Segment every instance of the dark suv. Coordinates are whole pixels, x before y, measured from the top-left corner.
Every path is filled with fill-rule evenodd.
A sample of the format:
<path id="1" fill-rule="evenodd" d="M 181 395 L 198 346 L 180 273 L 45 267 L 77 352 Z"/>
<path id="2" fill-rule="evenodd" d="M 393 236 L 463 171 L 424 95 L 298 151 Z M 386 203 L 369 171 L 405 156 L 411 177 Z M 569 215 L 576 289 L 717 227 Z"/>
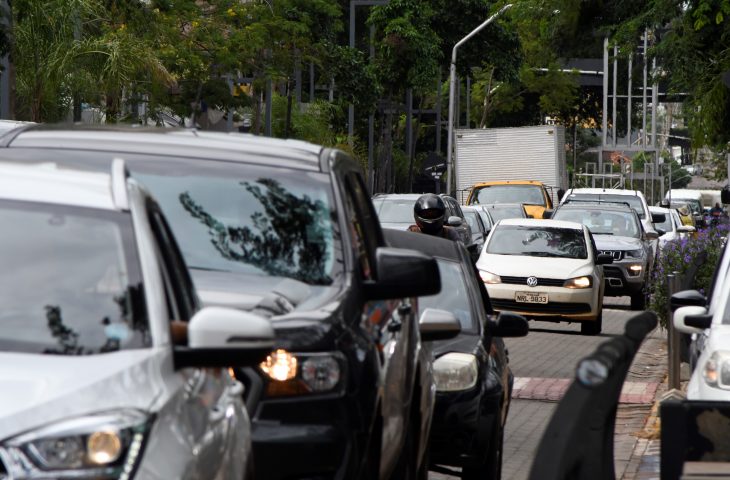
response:
<path id="1" fill-rule="evenodd" d="M 48 163 L 107 172 L 114 159 L 123 158 L 133 177 L 145 185 L 158 200 L 177 239 L 201 299 L 207 305 L 232 307 L 269 318 L 276 333 L 275 348 L 259 367 L 237 372 L 247 387 L 246 402 L 252 415 L 254 456 L 258 478 L 374 478 L 393 475 L 402 479 L 425 467 L 425 447 L 434 400 L 429 354 L 422 349 L 414 297 L 440 291 L 440 279 L 436 260 L 418 252 L 387 248 L 358 165 L 343 153 L 301 142 L 183 130 L 49 128 L 33 127 L 19 129 L 0 138 L 0 162 Z M 428 336 L 439 335 L 439 330 L 429 323 Z"/>

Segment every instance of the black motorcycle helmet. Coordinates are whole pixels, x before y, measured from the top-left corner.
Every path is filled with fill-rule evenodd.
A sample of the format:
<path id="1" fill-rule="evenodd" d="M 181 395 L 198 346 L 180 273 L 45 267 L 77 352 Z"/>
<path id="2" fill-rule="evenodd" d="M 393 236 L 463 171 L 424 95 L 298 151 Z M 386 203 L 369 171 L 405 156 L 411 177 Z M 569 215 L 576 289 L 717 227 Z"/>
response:
<path id="1" fill-rule="evenodd" d="M 443 227 L 445 220 L 446 211 L 444 202 L 438 195 L 432 194 L 424 194 L 416 202 L 414 206 L 414 215 L 416 223 L 422 232 L 430 234 L 438 233 Z"/>

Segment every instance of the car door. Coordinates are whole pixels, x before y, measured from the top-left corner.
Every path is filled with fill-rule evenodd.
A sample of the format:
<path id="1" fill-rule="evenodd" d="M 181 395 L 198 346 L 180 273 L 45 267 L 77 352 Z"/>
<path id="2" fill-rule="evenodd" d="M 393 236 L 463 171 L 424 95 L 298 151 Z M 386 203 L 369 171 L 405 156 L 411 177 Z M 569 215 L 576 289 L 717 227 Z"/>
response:
<path id="1" fill-rule="evenodd" d="M 183 384 L 182 400 L 177 405 L 174 421 L 180 433 L 186 436 L 191 455 L 191 461 L 182 478 L 189 479 L 218 479 L 243 477 L 250 449 L 245 448 L 243 434 L 250 432 L 250 423 L 242 404 L 243 386 L 233 379 L 227 370 L 218 368 L 187 368 L 179 371 Z M 158 207 L 153 204 L 149 207 L 150 223 L 159 248 L 157 253 L 165 287 L 170 321 L 187 323 L 199 308 L 199 302 L 189 273 L 169 227 Z"/>
<path id="2" fill-rule="evenodd" d="M 396 299 L 398 300 L 368 301 L 363 306 L 363 319 L 377 319 L 377 325 L 368 325 L 374 328 L 373 332 L 380 361 L 380 386 L 383 392 L 381 402 L 382 424 L 381 477 L 386 476 L 391 472 L 399 457 L 408 427 L 407 422 L 414 373 L 413 364 L 415 357 L 415 314 L 410 299 Z M 344 197 L 349 230 L 358 269 L 361 280 L 365 281 L 373 278 L 375 274 L 371 267 L 374 263 L 375 251 L 383 241 L 379 225 L 360 174 L 354 171 L 346 173 L 344 181 Z"/>

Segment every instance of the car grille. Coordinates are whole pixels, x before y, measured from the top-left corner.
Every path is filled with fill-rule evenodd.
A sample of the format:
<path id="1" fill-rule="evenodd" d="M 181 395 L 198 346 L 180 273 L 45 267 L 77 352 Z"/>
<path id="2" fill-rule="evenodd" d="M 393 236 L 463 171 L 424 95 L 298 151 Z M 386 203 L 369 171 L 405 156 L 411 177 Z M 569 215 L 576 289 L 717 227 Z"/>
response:
<path id="1" fill-rule="evenodd" d="M 599 251 L 599 254 L 604 254 L 611 255 L 614 260 L 615 261 L 619 261 L 623 259 L 624 257 L 624 251 L 616 251 L 607 250 L 603 251 Z"/>
<path id="2" fill-rule="evenodd" d="M 541 304 L 519 303 L 513 300 L 497 299 L 492 298 L 491 303 L 494 309 L 502 311 L 505 310 L 518 311 L 532 313 L 576 314 L 591 312 L 591 305 L 583 303 L 568 303 L 550 302 L 546 304 Z"/>
<path id="3" fill-rule="evenodd" d="M 506 284 L 527 285 L 527 277 L 509 276 L 500 276 L 502 283 Z M 563 286 L 566 280 L 560 279 L 555 279 L 541 278 L 537 277 L 537 286 Z"/>
<path id="4" fill-rule="evenodd" d="M 607 278 L 623 278 L 623 274 L 621 272 L 620 268 L 616 267 L 608 266 L 604 266 L 604 276 Z"/>

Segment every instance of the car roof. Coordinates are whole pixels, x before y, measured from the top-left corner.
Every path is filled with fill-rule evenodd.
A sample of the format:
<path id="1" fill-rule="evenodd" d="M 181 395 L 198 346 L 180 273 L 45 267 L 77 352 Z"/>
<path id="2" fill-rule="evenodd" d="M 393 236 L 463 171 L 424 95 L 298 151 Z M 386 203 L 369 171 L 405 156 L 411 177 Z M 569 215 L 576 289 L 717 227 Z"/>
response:
<path id="1" fill-rule="evenodd" d="M 289 166 L 318 170 L 323 147 L 297 140 L 284 140 L 239 133 L 212 132 L 189 129 L 122 126 L 54 125 L 39 124 L 13 129 L 0 137 L 0 147 L 11 148 L 30 148 L 98 151 L 173 156 L 258 164 L 284 163 Z"/>
<path id="2" fill-rule="evenodd" d="M 583 230 L 583 224 L 576 222 L 555 220 L 549 219 L 539 219 L 525 218 L 523 219 L 517 218 L 511 219 L 504 219 L 499 222 L 499 226 L 518 226 L 541 227 L 562 228 L 566 229 Z"/>
<path id="3" fill-rule="evenodd" d="M 580 210 L 584 209 L 599 210 L 605 210 L 629 212 L 635 212 L 635 210 L 629 206 L 610 202 L 572 201 L 560 205 L 556 211 L 564 209 L 576 209 Z"/>
<path id="4" fill-rule="evenodd" d="M 515 185 L 529 185 L 544 186 L 543 182 L 531 180 L 508 180 L 506 181 L 493 181 L 476 183 L 473 187 L 487 187 L 492 186 Z"/>
<path id="5" fill-rule="evenodd" d="M 391 246 L 397 248 L 404 248 L 411 249 L 423 252 L 429 255 L 445 259 L 461 262 L 462 257 L 459 251 L 460 242 L 453 241 L 430 235 L 386 228 L 383 232 L 386 243 Z"/>
<path id="6" fill-rule="evenodd" d="M 112 192 L 111 173 L 105 173 L 81 171 L 59 167 L 53 163 L 31 164 L 6 164 L 0 163 L 0 199 L 8 200 L 48 203 L 111 210 L 117 209 Z"/>
<path id="7" fill-rule="evenodd" d="M 608 194 L 619 195 L 640 196 L 640 192 L 636 190 L 615 189 L 607 188 L 575 188 L 567 191 L 565 195 L 576 194 Z"/>

